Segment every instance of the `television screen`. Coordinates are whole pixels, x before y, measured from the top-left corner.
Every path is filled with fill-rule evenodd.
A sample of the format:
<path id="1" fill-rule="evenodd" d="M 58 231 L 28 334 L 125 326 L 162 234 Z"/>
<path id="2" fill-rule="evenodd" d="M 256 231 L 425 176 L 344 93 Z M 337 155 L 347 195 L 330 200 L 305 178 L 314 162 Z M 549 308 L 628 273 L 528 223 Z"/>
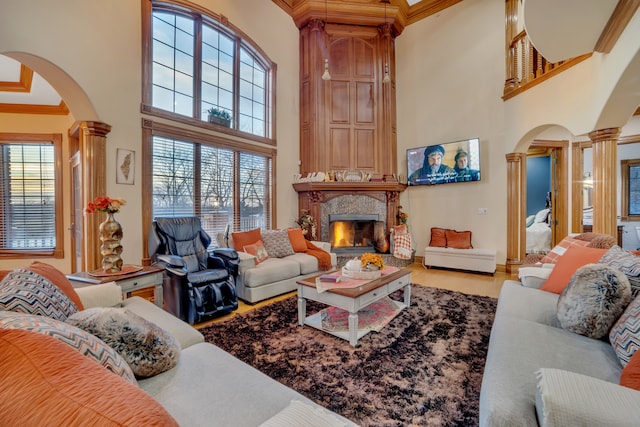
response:
<path id="1" fill-rule="evenodd" d="M 480 156 L 479 137 L 466 140 L 456 141 L 435 145 L 407 149 L 408 181 L 409 186 L 424 185 L 430 185 L 459 182 L 480 181 Z"/>

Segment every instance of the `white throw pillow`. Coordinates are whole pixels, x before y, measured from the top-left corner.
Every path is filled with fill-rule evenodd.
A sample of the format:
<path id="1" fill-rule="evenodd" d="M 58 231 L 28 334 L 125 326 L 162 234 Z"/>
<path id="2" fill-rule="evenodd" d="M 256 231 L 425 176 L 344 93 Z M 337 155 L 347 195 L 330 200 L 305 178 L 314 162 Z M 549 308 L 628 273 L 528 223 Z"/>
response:
<path id="1" fill-rule="evenodd" d="M 539 223 L 546 222 L 547 220 L 548 215 L 550 211 L 550 209 L 546 208 L 548 209 L 543 209 L 536 213 L 534 221 L 535 223 Z"/>

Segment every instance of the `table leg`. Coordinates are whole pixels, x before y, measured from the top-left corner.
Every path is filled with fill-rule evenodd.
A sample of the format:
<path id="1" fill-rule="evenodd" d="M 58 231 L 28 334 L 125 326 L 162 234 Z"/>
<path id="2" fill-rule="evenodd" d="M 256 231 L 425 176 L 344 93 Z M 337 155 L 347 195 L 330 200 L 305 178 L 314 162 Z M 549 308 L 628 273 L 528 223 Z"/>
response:
<path id="1" fill-rule="evenodd" d="M 154 295 L 154 300 L 157 306 L 158 306 L 163 309 L 163 286 L 161 282 L 160 284 L 159 284 L 155 286 Z"/>
<path id="2" fill-rule="evenodd" d="M 404 288 L 404 303 L 406 307 L 409 307 L 410 305 L 411 291 L 411 285 L 409 282 Z"/>
<path id="3" fill-rule="evenodd" d="M 306 299 L 300 296 L 299 295 L 297 300 L 298 306 L 298 322 L 300 326 L 303 326 L 305 321 L 306 315 Z"/>
<path id="4" fill-rule="evenodd" d="M 358 327 L 358 312 L 352 313 L 351 311 L 348 318 L 349 332 L 349 341 L 351 346 L 356 347 L 357 343 Z"/>

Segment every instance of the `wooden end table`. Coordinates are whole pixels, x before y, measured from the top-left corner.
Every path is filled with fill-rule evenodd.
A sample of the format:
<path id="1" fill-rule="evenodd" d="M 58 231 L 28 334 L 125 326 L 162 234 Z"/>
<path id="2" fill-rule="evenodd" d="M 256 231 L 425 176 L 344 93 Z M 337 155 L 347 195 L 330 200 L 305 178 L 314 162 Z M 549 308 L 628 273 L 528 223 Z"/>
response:
<path id="1" fill-rule="evenodd" d="M 318 293 L 316 286 L 316 278 L 321 276 L 310 277 L 297 281 L 298 321 L 300 326 L 307 325 L 349 341 L 350 345 L 355 347 L 359 338 L 367 334 L 370 330 L 358 329 L 358 311 L 367 306 L 385 297 L 399 289 L 404 289 L 404 302 L 395 302 L 401 310 L 407 308 L 410 304 L 411 289 L 410 282 L 410 269 L 401 269 L 398 271 L 381 277 L 354 288 L 337 288 Z M 306 317 L 306 300 L 312 300 L 348 311 L 348 331 L 329 331 L 322 328 L 321 312 Z"/>
<path id="2" fill-rule="evenodd" d="M 144 266 L 141 270 L 126 274 L 96 277 L 91 275 L 87 272 L 79 272 L 67 275 L 73 287 L 80 287 L 111 282 L 116 282 L 122 289 L 123 296 L 126 298 L 128 293 L 145 288 L 154 287 L 154 303 L 161 308 L 163 308 L 163 269 L 151 266 Z"/>

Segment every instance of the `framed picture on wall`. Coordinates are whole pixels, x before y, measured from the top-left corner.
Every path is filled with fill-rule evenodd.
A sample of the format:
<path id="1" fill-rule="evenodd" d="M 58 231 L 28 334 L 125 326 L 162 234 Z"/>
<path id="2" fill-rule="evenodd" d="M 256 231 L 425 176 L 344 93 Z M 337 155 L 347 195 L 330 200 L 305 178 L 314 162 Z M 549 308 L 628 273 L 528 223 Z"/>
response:
<path id="1" fill-rule="evenodd" d="M 135 151 L 123 149 L 117 149 L 116 164 L 116 184 L 125 184 L 132 185 L 134 184 L 135 168 Z"/>

